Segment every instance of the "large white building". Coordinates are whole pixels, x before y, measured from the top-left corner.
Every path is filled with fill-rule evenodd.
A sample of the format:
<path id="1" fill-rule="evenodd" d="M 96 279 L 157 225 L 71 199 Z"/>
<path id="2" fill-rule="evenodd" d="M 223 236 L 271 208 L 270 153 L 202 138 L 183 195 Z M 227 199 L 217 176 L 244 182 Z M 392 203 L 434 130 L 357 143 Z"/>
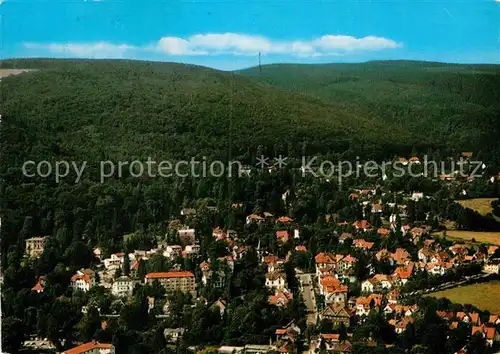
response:
<path id="1" fill-rule="evenodd" d="M 112 293 L 113 295 L 122 297 L 123 296 L 131 296 L 136 282 L 127 276 L 122 276 L 114 280 L 112 287 Z"/>

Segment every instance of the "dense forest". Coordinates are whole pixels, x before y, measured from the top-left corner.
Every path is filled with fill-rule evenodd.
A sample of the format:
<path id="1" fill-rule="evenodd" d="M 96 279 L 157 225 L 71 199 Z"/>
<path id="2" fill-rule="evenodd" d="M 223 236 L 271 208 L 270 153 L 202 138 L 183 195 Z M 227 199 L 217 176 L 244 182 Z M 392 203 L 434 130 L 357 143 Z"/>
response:
<path id="1" fill-rule="evenodd" d="M 2 61 L 0 68 L 30 68 L 38 70 L 1 79 L 0 99 L 2 110 L 0 165 L 0 202 L 2 223 L 1 256 L 3 275 L 2 308 L 10 333 L 39 333 L 60 346 L 94 338 L 113 342 L 124 353 L 155 353 L 165 346 L 162 331 L 166 325 L 147 316 L 145 300 L 159 289 L 145 287 L 135 292 L 131 303 L 123 307 L 120 319 L 101 330 L 97 314 L 82 315 L 78 308 L 91 300 L 111 309 L 109 297 L 97 290 L 81 298 L 68 291 L 69 279 L 75 270 L 93 265 L 92 249 L 98 245 L 106 254 L 137 249 L 148 250 L 168 233 L 171 220 L 179 218 L 195 230 L 201 247 L 200 258 L 183 260 L 182 267 L 198 273 L 201 259 L 216 259 L 228 252 L 225 246 L 213 240 L 212 229 L 217 226 L 237 230 L 245 245 L 258 246 L 284 256 L 292 246 L 276 247 L 275 227 L 245 227 L 246 214 L 267 211 L 277 215 L 289 215 L 301 225 L 301 241 L 308 249 L 307 259 L 293 257 L 288 266 L 290 283 L 296 282 L 293 266 L 314 267 L 310 260 L 320 250 L 346 252 L 331 234 L 344 231 L 325 221 L 326 214 L 341 220 L 362 219 L 364 209 L 349 198 L 352 189 L 381 183 L 376 197 L 388 203 L 401 192 L 421 191 L 432 199 L 407 203 L 409 223 L 427 220 L 437 226 L 437 218 L 455 220 L 459 228 L 499 231 L 499 224 L 492 215 L 482 216 L 453 202 L 465 188 L 470 197 L 499 197 L 500 185 L 482 178 L 470 183 L 461 181 L 449 188 L 425 178 L 391 178 L 382 182 L 373 178 L 348 178 L 340 187 L 320 178 L 299 178 L 293 169 L 303 155 L 316 155 L 324 159 L 386 159 L 423 153 L 440 160 L 469 150 L 488 164 L 488 172 L 498 172 L 500 113 L 498 102 L 500 78 L 498 67 L 394 62 L 323 66 L 267 66 L 234 73 L 181 64 L 125 61 L 27 59 Z M 274 330 L 293 319 L 304 329 L 304 308 L 298 293 L 289 309 L 279 311 L 269 305 L 262 285 L 264 272 L 253 250 L 236 263 L 232 279 L 224 290 L 203 294 L 210 302 L 225 297 L 230 315 L 222 319 L 184 294 L 174 294 L 170 326 L 184 325 L 192 329 L 183 345 L 204 343 L 219 344 L 265 343 Z M 255 169 L 246 178 L 134 177 L 130 172 L 99 181 L 99 161 L 189 160 L 195 158 L 238 160 L 255 167 L 255 158 L 261 155 L 272 157 L 282 154 L 289 157 L 289 166 L 271 173 Z M 57 183 L 53 177 L 25 177 L 21 171 L 24 161 L 88 161 L 81 180 L 75 184 L 75 172 Z M 51 235 L 42 258 L 27 263 L 23 258 L 25 238 Z M 402 347 L 410 347 L 424 338 L 431 352 L 452 352 L 450 348 L 433 348 L 432 332 L 424 330 L 424 320 L 417 331 Z M 39 296 L 29 291 L 39 275 L 46 275 L 51 289 Z M 167 271 L 173 265 L 160 260 L 148 263 L 149 271 Z M 399 234 L 382 246 L 393 249 L 406 244 Z M 360 333 L 378 327 L 381 319 L 374 315 Z M 376 334 L 383 343 L 395 343 L 394 332 Z M 197 217 L 180 217 L 181 208 L 197 208 Z M 380 226 L 380 219 L 368 213 L 366 217 L 374 226 Z M 366 269 L 359 268 L 360 279 L 366 278 Z M 283 203 L 282 194 L 289 191 L 288 203 Z M 232 203 L 241 203 L 243 207 L 234 209 Z"/>

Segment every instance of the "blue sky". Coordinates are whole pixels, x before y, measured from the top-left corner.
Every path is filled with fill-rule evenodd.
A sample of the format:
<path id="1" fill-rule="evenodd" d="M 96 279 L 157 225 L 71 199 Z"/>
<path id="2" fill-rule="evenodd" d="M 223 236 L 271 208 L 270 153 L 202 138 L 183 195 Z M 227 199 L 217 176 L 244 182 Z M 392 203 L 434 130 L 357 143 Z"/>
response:
<path id="1" fill-rule="evenodd" d="M 258 52 L 262 52 L 262 63 L 292 62 L 303 63 L 351 62 L 386 59 L 405 59 L 468 63 L 500 63 L 500 2 L 493 0 L 456 1 L 406 0 L 350 1 L 346 0 L 328 1 L 303 0 L 299 1 L 247 1 L 241 0 L 219 1 L 147 1 L 86 0 L 73 1 L 1 0 L 1 57 L 66 57 L 143 59 L 192 63 L 228 70 L 252 66 L 258 64 Z"/>

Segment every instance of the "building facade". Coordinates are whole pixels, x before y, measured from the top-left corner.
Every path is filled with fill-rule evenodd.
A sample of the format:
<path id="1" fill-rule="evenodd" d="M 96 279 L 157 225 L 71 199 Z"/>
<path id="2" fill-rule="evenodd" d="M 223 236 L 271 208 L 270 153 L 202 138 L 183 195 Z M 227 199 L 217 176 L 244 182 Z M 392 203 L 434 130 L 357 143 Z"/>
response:
<path id="1" fill-rule="evenodd" d="M 156 280 L 165 288 L 167 292 L 172 292 L 176 290 L 179 290 L 183 292 L 189 292 L 195 294 L 196 290 L 195 277 L 193 273 L 188 271 L 172 271 L 170 272 L 160 272 L 148 273 L 145 277 L 145 283 L 152 284 Z"/>
<path id="2" fill-rule="evenodd" d="M 46 237 L 34 237 L 25 240 L 26 244 L 26 255 L 30 257 L 40 257 L 43 252 L 46 239 Z"/>

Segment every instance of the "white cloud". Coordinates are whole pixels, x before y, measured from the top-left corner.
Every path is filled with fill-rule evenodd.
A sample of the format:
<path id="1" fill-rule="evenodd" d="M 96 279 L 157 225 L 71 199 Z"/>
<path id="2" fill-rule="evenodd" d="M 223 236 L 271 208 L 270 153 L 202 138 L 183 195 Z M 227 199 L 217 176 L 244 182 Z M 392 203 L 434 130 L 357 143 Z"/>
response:
<path id="1" fill-rule="evenodd" d="M 279 54 L 300 57 L 335 56 L 344 55 L 357 52 L 375 51 L 400 47 L 400 43 L 382 37 L 370 36 L 360 38 L 344 35 L 327 35 L 308 41 L 303 40 L 279 41 L 272 40 L 262 36 L 232 33 L 209 33 L 205 34 L 197 34 L 186 38 L 176 37 L 164 37 L 152 44 L 138 47 L 125 44 L 115 44 L 107 42 L 85 43 L 75 43 L 61 44 L 57 43 L 47 44 L 25 43 L 25 47 L 31 49 L 45 49 L 52 53 L 81 57 L 104 58 L 117 58 L 124 57 L 126 53 L 132 51 L 155 52 L 171 56 L 196 56 L 219 55 L 255 55 L 259 52 L 263 54 Z"/>
<path id="2" fill-rule="evenodd" d="M 285 54 L 297 56 L 311 56 L 340 55 L 351 52 L 358 51 L 370 51 L 395 48 L 401 46 L 397 42 L 381 37 L 371 36 L 360 38 L 344 35 L 327 35 L 308 41 L 299 40 L 289 41 L 274 41 L 264 37 L 233 33 L 224 33 L 222 34 L 198 34 L 185 39 L 177 37 L 164 37 L 158 42 L 157 49 L 171 55 L 195 55 L 199 53 L 210 55 L 224 54 L 243 55 L 254 55 L 260 52 L 264 54 Z"/>
<path id="3" fill-rule="evenodd" d="M 28 43 L 24 43 L 24 46 L 29 49 L 38 49 L 47 50 L 52 53 L 59 54 L 63 54 L 74 57 L 101 58 L 122 58 L 126 52 L 135 49 L 135 47 L 125 44 L 114 44 L 107 42 L 95 42 L 93 43 L 69 43 L 65 44 L 53 43 L 48 44 Z"/>

